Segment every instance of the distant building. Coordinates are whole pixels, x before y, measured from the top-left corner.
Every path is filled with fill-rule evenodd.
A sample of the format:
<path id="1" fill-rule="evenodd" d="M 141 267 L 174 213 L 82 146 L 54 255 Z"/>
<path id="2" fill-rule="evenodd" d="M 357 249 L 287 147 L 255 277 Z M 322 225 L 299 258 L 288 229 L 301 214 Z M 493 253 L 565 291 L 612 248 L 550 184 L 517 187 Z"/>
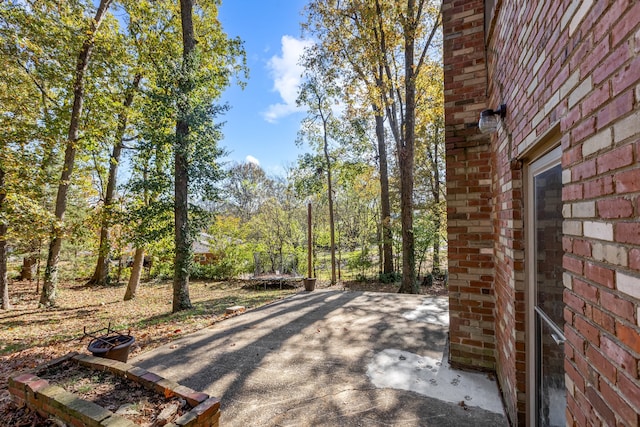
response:
<path id="1" fill-rule="evenodd" d="M 202 232 L 197 235 L 197 239 L 195 239 L 192 246 L 193 254 L 193 258 L 194 262 L 199 264 L 204 265 L 212 264 L 219 260 L 220 257 L 219 254 L 215 253 L 210 242 L 212 238 L 212 236 Z"/>
<path id="2" fill-rule="evenodd" d="M 444 0 L 443 7 L 450 295 L 450 360 L 455 366 L 496 371 L 511 424 L 519 426 L 640 425 L 640 417 L 640 133 L 640 1 L 559 1 Z M 483 110 L 491 110 L 484 113 L 483 131 L 495 127 L 495 132 L 482 133 L 477 125 Z"/>

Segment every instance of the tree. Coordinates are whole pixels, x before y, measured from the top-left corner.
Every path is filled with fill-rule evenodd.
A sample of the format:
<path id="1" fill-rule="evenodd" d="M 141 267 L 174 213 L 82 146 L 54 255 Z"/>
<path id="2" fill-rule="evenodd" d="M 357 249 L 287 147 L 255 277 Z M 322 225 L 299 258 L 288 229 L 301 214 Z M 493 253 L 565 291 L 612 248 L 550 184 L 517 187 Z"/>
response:
<path id="1" fill-rule="evenodd" d="M 178 94 L 180 98 L 177 103 L 176 140 L 174 153 L 175 157 L 175 205 L 174 209 L 175 221 L 175 265 L 173 287 L 173 312 L 191 308 L 191 304 L 188 290 L 190 265 L 192 256 L 191 249 L 192 240 L 188 228 L 188 177 L 189 119 L 190 112 L 189 97 L 190 93 L 193 89 L 193 81 L 189 78 L 194 72 L 196 66 L 195 49 L 196 44 L 193 26 L 193 0 L 180 0 L 180 4 L 183 44 L 183 60 L 181 74 L 178 83 Z"/>
<path id="2" fill-rule="evenodd" d="M 326 175 L 330 238 L 331 276 L 331 284 L 336 284 L 336 250 L 333 185 L 332 176 L 332 159 L 330 155 L 329 141 L 332 134 L 335 134 L 338 125 L 332 110 L 337 94 L 337 88 L 333 83 L 336 77 L 327 67 L 320 56 L 309 50 L 306 62 L 306 79 L 301 88 L 298 103 L 308 107 L 308 115 L 302 127 L 302 137 L 306 137 L 311 144 L 317 146 L 322 151 L 324 158 L 324 171 Z"/>
<path id="3" fill-rule="evenodd" d="M 384 124 L 385 108 L 385 73 L 387 41 L 379 32 L 383 17 L 380 5 L 368 2 L 354 1 L 343 2 L 334 0 L 315 0 L 307 6 L 308 18 L 303 27 L 318 38 L 323 52 L 331 61 L 334 68 L 351 69 L 352 73 L 343 73 L 343 81 L 347 86 L 346 91 L 352 94 L 364 86 L 364 92 L 357 96 L 347 96 L 345 101 L 353 111 L 361 106 L 357 104 L 370 105 L 375 121 L 375 131 L 380 187 L 380 200 L 383 258 L 383 273 L 390 275 L 393 271 L 393 255 L 388 167 L 387 147 Z"/>
<path id="4" fill-rule="evenodd" d="M 168 246 L 173 250 L 171 235 L 173 234 L 172 217 L 173 204 L 169 193 L 171 178 L 168 172 L 170 163 L 170 146 L 162 135 L 162 127 L 155 128 L 150 125 L 157 122 L 152 114 L 146 115 L 142 113 L 140 122 L 141 137 L 136 155 L 132 162 L 133 166 L 132 175 L 126 187 L 129 192 L 122 221 L 128 234 L 127 240 L 132 243 L 135 249 L 131 272 L 124 298 L 128 300 L 135 298 L 140 281 L 146 251 L 150 248 L 157 252 L 162 250 L 169 251 Z"/>
<path id="5" fill-rule="evenodd" d="M 351 0 L 346 2 L 334 0 L 315 0 L 308 6 L 309 18 L 306 28 L 318 36 L 325 52 L 332 58 L 334 67 L 346 68 L 352 72 L 358 83 L 347 84 L 345 90 L 352 94 L 358 93 L 364 86 L 366 102 L 371 105 L 376 124 L 376 131 L 380 164 L 382 220 L 386 231 L 384 241 L 389 243 L 390 209 L 387 187 L 385 181 L 386 147 L 384 143 L 383 112 L 394 140 L 399 173 L 400 203 L 402 231 L 402 263 L 403 281 L 399 292 L 417 292 L 413 229 L 413 176 L 415 147 L 416 78 L 421 74 L 425 59 L 431 52 L 433 41 L 440 24 L 439 6 L 429 0 L 409 0 L 405 3 L 393 2 Z M 390 244 L 384 251 L 386 260 L 391 260 Z M 385 263 L 385 270 L 389 270 L 389 265 Z"/>
<path id="6" fill-rule="evenodd" d="M 413 221 L 413 186 L 415 131 L 415 77 L 416 71 L 414 61 L 415 51 L 414 53 L 418 23 L 415 14 L 415 0 L 407 0 L 407 6 L 406 15 L 402 22 L 405 39 L 405 74 L 404 78 L 405 84 L 405 111 L 402 142 L 398 147 L 398 153 L 400 176 L 401 208 L 403 265 L 402 272 L 403 277 L 402 284 L 399 291 L 403 293 L 418 293 L 417 284 L 415 278 L 415 257 Z"/>
<path id="7" fill-rule="evenodd" d="M 181 25 L 173 1 L 139 1 L 126 2 L 126 10 L 129 16 L 129 39 L 133 44 L 136 57 L 136 75 L 144 75 L 144 81 L 137 92 L 135 105 L 130 112 L 132 127 L 135 131 L 130 180 L 124 185 L 128 196 L 125 201 L 121 220 L 124 226 L 127 239 L 135 248 L 130 275 L 124 299 L 129 300 L 135 298 L 144 267 L 145 253 L 151 257 L 161 251 L 173 251 L 173 243 L 169 244 L 170 236 L 174 234 L 170 216 L 173 210 L 173 201 L 171 196 L 172 178 L 168 172 L 172 166 L 171 155 L 173 148 L 175 125 L 175 115 L 173 111 L 173 65 L 180 50 L 179 29 Z"/>
<path id="8" fill-rule="evenodd" d="M 270 196 L 272 182 L 266 175 L 263 169 L 258 165 L 248 162 L 237 164 L 230 167 L 222 189 L 223 195 L 223 201 L 221 209 L 227 213 L 235 216 L 246 222 L 257 213 L 261 205 Z"/>
<path id="9" fill-rule="evenodd" d="M 228 39 L 217 20 L 217 2 L 198 2 L 198 12 L 194 14 L 194 0 L 180 0 L 180 9 L 182 36 L 182 60 L 177 75 L 175 91 L 176 120 L 174 154 L 175 265 L 173 287 L 173 312 L 191 308 L 188 291 L 189 273 L 192 256 L 191 252 L 192 232 L 189 221 L 189 185 L 208 197 L 212 197 L 216 190 L 214 183 L 220 180 L 221 174 L 215 159 L 223 153 L 215 144 L 220 138 L 219 126 L 213 125 L 213 118 L 224 111 L 224 107 L 215 107 L 212 102 L 219 97 L 222 89 L 228 85 L 231 75 L 244 69 L 244 54 L 239 39 Z M 200 31 L 201 37 L 197 42 L 194 20 L 211 32 Z"/>
<path id="10" fill-rule="evenodd" d="M 7 267 L 7 225 L 6 220 L 2 217 L 0 217 L 0 303 L 0 307 L 5 310 L 11 309 L 9 298 L 8 288 Z M 5 173 L 3 165 L 0 163 L 0 213 L 2 213 L 6 196 L 5 183 Z"/>
<path id="11" fill-rule="evenodd" d="M 398 161 L 400 176 L 400 187 L 402 238 L 402 283 L 398 292 L 405 293 L 417 293 L 419 290 L 415 275 L 415 247 L 413 224 L 414 205 L 413 200 L 413 183 L 415 151 L 416 80 L 422 70 L 433 40 L 440 25 L 440 13 L 438 8 L 430 4 L 428 0 L 407 0 L 406 9 L 400 12 L 399 21 L 401 25 L 404 44 L 404 97 L 402 121 L 399 133 L 396 120 L 395 133 L 401 136 L 396 139 Z M 391 77 L 390 67 L 387 67 L 387 75 Z M 430 24 L 431 29 L 425 28 L 425 24 Z M 420 49 L 416 59 L 416 48 Z M 400 101 L 402 97 L 398 95 L 396 101 Z M 390 90 L 390 97 L 395 97 Z M 425 40 L 420 39 L 428 34 Z"/>
<path id="12" fill-rule="evenodd" d="M 44 237 L 41 231 L 47 220 L 42 213 L 50 208 L 51 173 L 57 162 L 57 146 L 61 138 L 61 124 L 67 113 L 65 106 L 68 92 L 66 74 L 73 66 L 68 59 L 76 45 L 70 36 L 78 21 L 73 6 L 66 4 L 62 5 L 44 1 L 36 5 L 23 2 L 8 1 L 0 3 L 0 55 L 5 60 L 0 70 L 0 104 L 3 110 L 0 116 L 0 162 L 5 173 L 4 223 L 7 227 L 6 244 L 11 246 L 15 252 L 25 254 L 21 276 L 23 280 L 31 280 L 41 243 Z"/>
<path id="13" fill-rule="evenodd" d="M 416 188 L 416 209 L 432 223 L 428 227 L 433 233 L 431 244 L 433 251 L 432 274 L 439 274 L 440 264 L 440 246 L 446 235 L 445 176 L 444 123 L 443 76 L 441 62 L 434 58 L 425 65 L 424 71 L 417 81 L 418 89 L 421 99 L 418 103 L 418 109 L 416 129 L 417 160 L 414 180 Z"/>
<path id="14" fill-rule="evenodd" d="M 67 195 L 78 146 L 78 133 L 84 98 L 84 78 L 89 64 L 97 33 L 109 7 L 111 0 L 101 0 L 94 18 L 89 25 L 83 44 L 78 56 L 74 80 L 74 94 L 63 166 L 55 204 L 55 216 L 59 223 L 63 221 L 67 203 Z M 63 237 L 59 226 L 55 226 L 52 230 L 44 282 L 40 300 L 40 304 L 46 306 L 54 306 L 56 297 L 58 263 Z"/>
<path id="15" fill-rule="evenodd" d="M 98 257 L 94 274 L 87 284 L 100 285 L 104 285 L 108 284 L 110 280 L 109 276 L 110 250 L 109 232 L 116 189 L 118 168 L 125 138 L 128 120 L 128 111 L 132 105 L 135 93 L 138 89 L 142 75 L 137 73 L 127 91 L 118 120 L 118 126 L 114 138 L 114 142 L 111 155 L 109 159 L 109 167 L 108 180 L 104 196 L 103 209 L 100 227 L 100 235 Z M 140 269 L 131 273 L 139 275 Z"/>

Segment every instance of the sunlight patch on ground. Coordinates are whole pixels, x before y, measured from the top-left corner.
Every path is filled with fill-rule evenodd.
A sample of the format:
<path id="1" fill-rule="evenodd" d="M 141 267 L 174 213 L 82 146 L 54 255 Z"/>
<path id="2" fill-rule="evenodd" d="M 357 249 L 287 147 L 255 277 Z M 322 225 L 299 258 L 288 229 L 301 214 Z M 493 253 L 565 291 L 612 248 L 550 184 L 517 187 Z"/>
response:
<path id="1" fill-rule="evenodd" d="M 403 313 L 403 317 L 408 320 L 418 321 L 443 326 L 449 326 L 449 304 L 447 298 L 439 297 L 441 298 L 428 298 L 424 300 L 422 304 L 415 309 L 411 311 Z"/>
<path id="2" fill-rule="evenodd" d="M 395 349 L 387 349 L 376 354 L 367 366 L 367 375 L 376 387 L 399 389 L 415 392 L 425 396 L 453 403 L 463 402 L 467 406 L 475 406 L 496 413 L 504 413 L 496 382 L 491 380 L 486 374 L 468 372 L 452 369 L 445 358 L 441 361 L 429 357 Z"/>

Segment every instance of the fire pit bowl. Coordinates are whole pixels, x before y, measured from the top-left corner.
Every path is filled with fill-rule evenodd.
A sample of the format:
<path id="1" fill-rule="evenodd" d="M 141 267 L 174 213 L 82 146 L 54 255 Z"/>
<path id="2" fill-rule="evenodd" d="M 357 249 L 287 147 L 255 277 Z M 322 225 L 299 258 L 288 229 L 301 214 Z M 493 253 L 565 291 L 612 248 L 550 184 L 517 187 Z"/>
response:
<path id="1" fill-rule="evenodd" d="M 135 342 L 135 338 L 130 335 L 124 335 L 119 334 L 115 335 L 106 335 L 94 338 L 88 345 L 87 349 L 95 356 L 121 361 L 126 363 L 127 361 L 131 345 Z"/>

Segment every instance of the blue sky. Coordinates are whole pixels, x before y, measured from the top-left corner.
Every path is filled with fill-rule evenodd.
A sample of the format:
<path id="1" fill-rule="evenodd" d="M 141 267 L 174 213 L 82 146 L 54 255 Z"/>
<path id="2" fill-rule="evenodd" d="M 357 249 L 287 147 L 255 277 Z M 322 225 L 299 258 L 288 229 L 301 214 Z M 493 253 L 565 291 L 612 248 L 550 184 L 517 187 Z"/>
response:
<path id="1" fill-rule="evenodd" d="M 244 42 L 250 74 L 244 91 L 235 85 L 226 90 L 222 99 L 232 107 L 223 118 L 226 123 L 223 128 L 224 138 L 221 145 L 230 152 L 226 159 L 234 162 L 255 161 L 270 175 L 282 174 L 285 166 L 294 164 L 299 153 L 303 152 L 305 148 L 297 148 L 295 144 L 296 135 L 303 115 L 295 106 L 295 102 L 301 69 L 296 64 L 302 50 L 307 43 L 301 39 L 300 32 L 301 13 L 306 0 L 271 0 L 253 1 L 223 0 L 219 13 L 219 18 L 226 33 L 231 37 L 240 37 Z"/>

